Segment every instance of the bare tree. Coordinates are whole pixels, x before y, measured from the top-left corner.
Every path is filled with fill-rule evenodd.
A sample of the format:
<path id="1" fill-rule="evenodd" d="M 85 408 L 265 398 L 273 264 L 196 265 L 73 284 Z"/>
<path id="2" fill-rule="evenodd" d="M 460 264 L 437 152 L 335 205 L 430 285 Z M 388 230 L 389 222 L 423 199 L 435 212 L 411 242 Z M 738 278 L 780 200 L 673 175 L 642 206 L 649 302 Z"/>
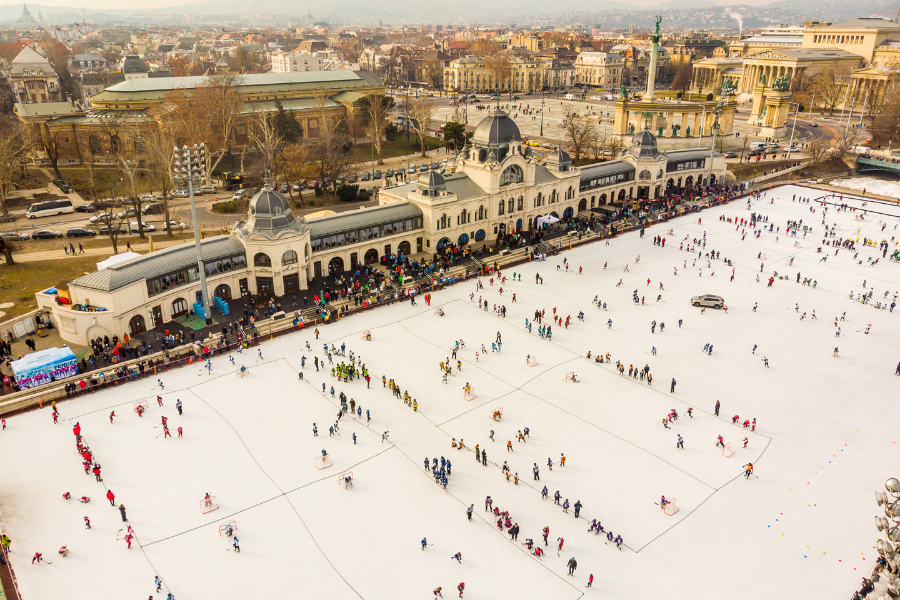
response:
<path id="1" fill-rule="evenodd" d="M 834 141 L 834 144 L 831 150 L 831 157 L 842 161 L 848 154 L 852 154 L 854 148 L 857 142 L 857 135 L 855 130 L 841 132 Z"/>
<path id="2" fill-rule="evenodd" d="M 408 107 L 409 122 L 419 137 L 421 146 L 421 157 L 426 157 L 426 142 L 427 128 L 433 115 L 433 108 L 424 95 L 418 97 L 410 100 Z"/>
<path id="3" fill-rule="evenodd" d="M 110 240 L 114 254 L 118 254 L 118 239 L 123 231 L 123 226 L 128 217 L 126 210 L 119 211 L 111 200 L 103 203 L 102 208 L 95 210 L 95 215 L 97 219 L 101 234 L 106 235 Z"/>
<path id="4" fill-rule="evenodd" d="M 273 116 L 261 110 L 255 114 L 251 124 L 251 131 L 250 136 L 252 141 L 263 158 L 264 163 L 263 167 L 265 171 L 274 170 L 276 162 L 276 157 L 283 144 L 283 138 L 278 132 L 274 124 Z"/>
<path id="5" fill-rule="evenodd" d="M 378 158 L 377 164 L 381 165 L 385 164 L 382 158 L 382 138 L 389 122 L 390 110 L 392 102 L 391 98 L 382 94 L 369 94 L 362 102 L 368 117 L 370 133 L 374 139 L 375 151 Z"/>
<path id="6" fill-rule="evenodd" d="M 846 97 L 850 71 L 847 67 L 842 66 L 829 69 L 817 74 L 811 81 L 811 87 L 816 93 L 816 97 L 820 102 L 823 107 L 829 110 L 829 114 L 833 114 L 835 109 Z"/>
<path id="7" fill-rule="evenodd" d="M 493 76 L 496 83 L 495 88 L 497 92 L 502 92 L 506 84 L 508 91 L 512 92 L 512 86 L 510 81 L 511 77 L 512 63 L 507 52 L 497 52 L 497 53 L 486 55 L 484 59 L 486 68 L 490 71 Z"/>
<path id="8" fill-rule="evenodd" d="M 312 177 L 316 174 L 311 161 L 311 154 L 312 146 L 307 146 L 297 143 L 292 144 L 287 144 L 279 155 L 276 165 L 276 169 L 286 181 L 300 182 Z M 303 186 L 301 186 L 298 195 L 299 206 L 303 206 Z"/>
<path id="9" fill-rule="evenodd" d="M 144 140 L 146 151 L 145 172 L 152 186 L 159 190 L 158 201 L 161 206 L 166 225 L 166 233 L 170 238 L 173 234 L 172 229 L 168 225 L 172 219 L 171 196 L 176 187 L 172 178 L 174 166 L 174 141 L 170 130 L 164 126 L 159 126 L 145 133 Z"/>
<path id="10" fill-rule="evenodd" d="M 597 129 L 592 119 L 581 117 L 573 109 L 567 109 L 563 123 L 566 140 L 572 148 L 573 153 L 573 157 L 575 164 L 579 164 L 582 156 L 588 148 L 590 148 L 598 134 Z"/>
<path id="11" fill-rule="evenodd" d="M 61 134 L 58 132 L 53 132 L 44 124 L 45 133 L 41 136 L 40 143 L 42 144 L 43 150 L 52 167 L 57 178 L 62 178 L 58 165 L 60 149 L 60 142 Z"/>
<path id="12" fill-rule="evenodd" d="M 127 180 L 130 204 L 133 207 L 137 224 L 138 233 L 141 238 L 145 237 L 142 218 L 143 199 L 138 191 L 137 182 L 139 175 L 139 168 L 137 162 L 126 157 L 118 153 L 121 171 Z M 127 215 L 127 207 L 123 212 Z"/>
<path id="13" fill-rule="evenodd" d="M 4 215 L 8 214 L 7 199 L 13 187 L 14 182 L 20 174 L 20 167 L 26 156 L 24 140 L 21 135 L 19 127 L 11 123 L 0 128 L 0 210 Z"/>
<path id="14" fill-rule="evenodd" d="M 672 84 L 672 88 L 681 92 L 683 96 L 690 90 L 693 74 L 693 65 L 689 62 L 683 62 L 677 67 Z"/>
<path id="15" fill-rule="evenodd" d="M 613 159 L 617 158 L 622 150 L 623 146 L 621 140 L 617 137 L 614 136 L 607 139 L 606 147 L 610 154 Z"/>
<path id="16" fill-rule="evenodd" d="M 883 110 L 874 119 L 872 129 L 875 139 L 881 143 L 886 143 L 892 140 L 896 140 L 900 139 L 900 89 L 895 87 L 891 89 L 890 94 L 887 98 Z"/>
<path id="17" fill-rule="evenodd" d="M 819 140 L 812 140 L 807 147 L 807 151 L 813 164 L 820 164 L 826 155 L 826 148 Z"/>

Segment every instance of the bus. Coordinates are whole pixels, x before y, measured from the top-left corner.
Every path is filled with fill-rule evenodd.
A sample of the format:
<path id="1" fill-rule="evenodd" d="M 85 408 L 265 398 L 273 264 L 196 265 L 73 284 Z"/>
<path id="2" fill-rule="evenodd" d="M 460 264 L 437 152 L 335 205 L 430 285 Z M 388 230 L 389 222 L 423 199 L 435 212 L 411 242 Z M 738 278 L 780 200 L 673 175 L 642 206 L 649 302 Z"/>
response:
<path id="1" fill-rule="evenodd" d="M 26 217 L 31 218 L 45 217 L 74 212 L 74 207 L 72 201 L 67 199 L 56 200 L 32 203 L 26 211 Z"/>

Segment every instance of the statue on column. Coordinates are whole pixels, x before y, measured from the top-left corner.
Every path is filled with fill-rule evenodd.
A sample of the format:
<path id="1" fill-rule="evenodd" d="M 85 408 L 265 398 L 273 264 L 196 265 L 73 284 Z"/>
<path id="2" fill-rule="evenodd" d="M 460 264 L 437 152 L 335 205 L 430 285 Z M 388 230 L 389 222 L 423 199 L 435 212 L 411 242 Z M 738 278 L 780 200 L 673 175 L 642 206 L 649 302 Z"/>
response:
<path id="1" fill-rule="evenodd" d="M 662 16 L 658 14 L 655 18 L 655 30 L 654 35 L 658 37 L 659 35 L 660 37 L 660 25 L 662 20 Z"/>
<path id="2" fill-rule="evenodd" d="M 764 71 L 762 74 L 761 72 L 760 80 L 759 80 L 762 85 L 765 86 L 766 82 L 766 75 Z"/>

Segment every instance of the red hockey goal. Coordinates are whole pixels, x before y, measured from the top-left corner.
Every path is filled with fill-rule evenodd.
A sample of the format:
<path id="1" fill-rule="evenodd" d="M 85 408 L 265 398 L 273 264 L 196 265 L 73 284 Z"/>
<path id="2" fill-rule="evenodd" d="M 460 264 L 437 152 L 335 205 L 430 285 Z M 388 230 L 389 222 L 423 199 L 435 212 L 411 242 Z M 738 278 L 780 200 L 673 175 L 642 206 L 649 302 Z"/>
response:
<path id="1" fill-rule="evenodd" d="M 204 498 L 199 502 L 201 509 L 201 513 L 204 514 L 217 510 L 219 506 L 216 501 L 216 496 L 211 496 L 208 498 Z"/>
<path id="2" fill-rule="evenodd" d="M 230 536 L 235 534 L 237 529 L 236 521 L 232 520 L 231 521 L 227 521 L 220 524 L 218 530 L 220 536 Z M 230 525 L 230 531 L 228 530 Z"/>
<path id="3" fill-rule="evenodd" d="M 140 412 L 146 412 L 149 406 L 147 400 L 142 400 L 134 403 L 134 411 L 139 414 L 139 407 L 141 408 Z"/>
<path id="4" fill-rule="evenodd" d="M 353 471 L 349 471 L 340 474 L 337 478 L 338 485 L 343 484 L 346 489 L 352 488 L 354 483 L 353 478 Z"/>

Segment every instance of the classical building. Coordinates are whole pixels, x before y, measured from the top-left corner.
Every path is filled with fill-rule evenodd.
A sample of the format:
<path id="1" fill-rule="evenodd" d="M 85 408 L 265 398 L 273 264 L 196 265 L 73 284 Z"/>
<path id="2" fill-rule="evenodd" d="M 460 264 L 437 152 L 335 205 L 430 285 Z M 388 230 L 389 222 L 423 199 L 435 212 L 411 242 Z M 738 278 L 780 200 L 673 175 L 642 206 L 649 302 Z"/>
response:
<path id="1" fill-rule="evenodd" d="M 72 142 L 60 147 L 60 158 L 63 162 L 106 160 L 106 152 L 116 147 L 118 151 L 139 160 L 144 150 L 140 140 L 141 128 L 154 128 L 159 124 L 147 111 L 165 101 L 167 94 L 180 89 L 191 90 L 208 82 L 207 76 L 181 77 L 155 77 L 151 71 L 148 78 L 127 79 L 90 96 L 87 112 L 65 106 L 68 102 L 61 102 L 57 112 L 39 112 L 28 110 L 20 102 L 14 109 L 21 122 L 36 128 L 44 137 L 60 135 L 71 138 Z M 234 148 L 249 146 L 251 142 L 248 128 L 253 115 L 261 111 L 275 112 L 275 100 L 279 100 L 284 110 L 293 114 L 302 127 L 304 138 L 319 138 L 326 124 L 353 114 L 361 109 L 358 103 L 368 94 L 384 94 L 383 83 L 369 71 L 322 71 L 314 72 L 270 73 L 240 75 L 238 87 L 245 101 L 233 133 Z M 102 121 L 109 114 L 116 115 L 123 127 L 121 132 L 111 138 Z M 324 103 L 316 97 L 325 93 Z"/>
<path id="2" fill-rule="evenodd" d="M 732 42 L 728 46 L 728 56 L 732 58 L 745 56 L 750 54 L 767 50 L 775 50 L 789 48 L 802 48 L 803 34 L 806 28 L 802 26 L 780 26 L 763 28 L 758 34 Z"/>
<path id="3" fill-rule="evenodd" d="M 106 70 L 108 67 L 108 60 L 102 56 L 90 53 L 84 53 L 72 56 L 69 60 L 69 68 L 72 73 L 86 70 L 94 71 L 99 70 Z"/>
<path id="4" fill-rule="evenodd" d="M 7 78 L 16 102 L 23 104 L 33 103 L 56 102 L 62 100 L 59 82 L 59 77 L 47 59 L 29 46 L 25 46 L 13 60 L 7 72 Z"/>
<path id="5" fill-rule="evenodd" d="M 450 91 L 495 92 L 511 91 L 525 93 L 539 91 L 545 87 L 542 63 L 534 58 L 515 56 L 508 56 L 508 63 L 499 64 L 485 57 L 468 56 L 448 62 L 444 70 L 443 89 Z"/>
<path id="6" fill-rule="evenodd" d="M 692 62 L 701 58 L 712 58 L 716 49 L 724 48 L 726 44 L 724 40 L 709 38 L 704 38 L 700 39 L 681 39 L 675 42 L 671 49 L 672 61 L 674 63 Z"/>
<path id="7" fill-rule="evenodd" d="M 504 111 L 495 108 L 477 127 L 471 143 L 458 154 L 447 172 L 428 171 L 414 181 L 386 187 L 381 193 L 379 206 L 308 219 L 293 215 L 288 200 L 267 186 L 251 200 L 247 216 L 236 224 L 231 233 L 200 241 L 207 286 L 215 310 L 222 311 L 228 302 L 247 293 L 279 296 L 309 288 L 314 280 L 326 274 L 356 269 L 359 264 L 376 264 L 383 256 L 400 253 L 428 260 L 448 244 L 494 244 L 503 233 L 536 229 L 539 217 L 548 215 L 565 219 L 607 206 L 658 198 L 668 189 L 694 187 L 702 181 L 719 182 L 726 176 L 724 157 L 705 148 L 659 152 L 654 135 L 647 130 L 636 134 L 621 159 L 575 168 L 565 151 L 553 152 L 541 163 L 522 139 L 515 123 Z M 59 304 L 55 294 L 36 293 L 38 306 L 50 311 L 62 338 L 71 343 L 84 345 L 96 336 L 134 335 L 188 314 L 201 294 L 195 244 L 183 244 L 128 259 L 80 277 L 68 284 L 69 304 Z"/>
<path id="8" fill-rule="evenodd" d="M 275 73 L 300 72 L 306 72 L 319 71 L 323 70 L 323 58 L 306 52 L 291 52 L 287 53 L 277 52 L 271 55 L 271 71 Z"/>
<path id="9" fill-rule="evenodd" d="M 624 63 L 623 57 L 616 53 L 594 52 L 581 52 L 575 60 L 576 84 L 609 88 L 618 88 L 622 83 Z"/>
<path id="10" fill-rule="evenodd" d="M 900 24 L 896 23 L 890 19 L 881 17 L 866 17 L 853 19 L 837 24 L 827 24 L 807 28 L 804 32 L 802 47 L 806 49 L 837 49 L 862 57 L 862 66 L 869 66 L 875 59 L 876 53 L 884 43 L 894 41 L 900 41 Z"/>

